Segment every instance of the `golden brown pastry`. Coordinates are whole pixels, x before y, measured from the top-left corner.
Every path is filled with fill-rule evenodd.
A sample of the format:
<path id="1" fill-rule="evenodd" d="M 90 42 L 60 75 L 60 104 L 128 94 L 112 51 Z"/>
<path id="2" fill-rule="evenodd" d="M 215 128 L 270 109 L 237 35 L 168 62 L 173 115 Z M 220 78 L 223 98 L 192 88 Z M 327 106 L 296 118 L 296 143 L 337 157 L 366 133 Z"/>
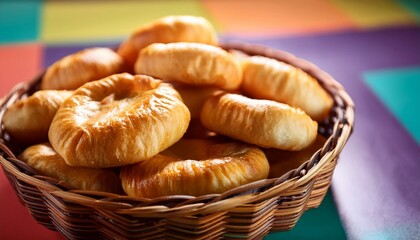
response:
<path id="1" fill-rule="evenodd" d="M 39 172 L 40 174 L 57 179 L 64 182 L 68 186 L 75 189 L 83 190 L 102 191 L 116 193 L 122 193 L 121 183 L 117 175 L 111 169 L 97 169 L 81 167 L 74 167 L 68 166 L 60 155 L 53 149 L 49 143 L 45 143 L 28 147 L 18 158 L 26 162 L 30 166 Z"/>
<path id="2" fill-rule="evenodd" d="M 49 67 L 47 69 L 41 83 L 41 89 L 62 89 L 73 90 L 81 86 L 87 82 L 100 79 L 115 73 L 119 73 L 124 71 L 124 61 L 119 55 L 109 48 L 89 48 L 70 55 L 63 58 L 53 64 Z"/>
<path id="3" fill-rule="evenodd" d="M 309 160 L 315 152 L 322 148 L 326 141 L 326 138 L 319 134 L 318 134 L 315 142 L 308 147 L 302 150 L 298 151 L 288 151 L 270 148 L 263 150 L 269 162 L 270 166 L 269 178 L 273 178 L 280 177 L 284 174 L 291 170 L 299 167 L 305 162 Z"/>
<path id="4" fill-rule="evenodd" d="M 300 150 L 308 146 L 315 140 L 317 133 L 317 122 L 313 121 L 309 116 L 299 109 L 293 108 L 288 105 L 268 100 L 260 100 L 248 98 L 242 95 L 220 92 L 209 98 L 203 105 L 201 116 L 201 120 L 204 126 L 217 133 L 223 134 L 236 139 L 263 147 L 287 150 Z"/>
<path id="5" fill-rule="evenodd" d="M 237 142 L 223 143 L 207 140 L 190 139 L 188 140 L 181 140 L 160 154 L 157 155 L 148 160 L 140 162 L 131 166 L 126 166 L 121 169 L 120 176 L 124 191 L 130 196 L 151 198 L 170 195 L 191 195 L 196 196 L 214 193 L 222 193 L 230 189 L 258 180 L 266 178 L 269 171 L 269 166 L 264 154 L 259 148 L 249 145 Z"/>
<path id="6" fill-rule="evenodd" d="M 52 120 L 56 112 L 64 100 L 72 94 L 72 91 L 60 90 L 41 90 L 26 98 L 18 101 L 12 105 L 7 109 L 3 118 L 3 122 L 6 130 L 13 138 L 24 144 L 33 144 L 48 141 L 48 130 Z"/>
<path id="7" fill-rule="evenodd" d="M 51 124 L 49 132 L 49 139 L 53 147 L 64 159 L 68 165 L 74 166 L 97 167 L 109 167 L 120 166 L 135 163 L 150 158 L 179 140 L 186 131 L 190 118 L 189 110 L 183 103 L 178 93 L 171 85 L 144 75 L 131 75 L 126 73 L 113 75 L 106 78 L 88 83 L 76 90 L 72 96 L 65 101 L 57 112 Z"/>
<path id="8" fill-rule="evenodd" d="M 201 110 L 202 106 L 206 99 L 212 95 L 217 91 L 219 90 L 218 88 L 210 87 L 201 87 L 193 86 L 185 84 L 173 84 L 174 88 L 178 91 L 181 96 L 184 103 L 188 108 L 191 114 L 191 118 L 194 119 L 198 119 L 200 118 Z"/>
<path id="9" fill-rule="evenodd" d="M 166 44 L 156 43 L 150 45 L 142 50 L 135 65 L 135 72 L 141 74 L 146 74 L 169 81 L 184 83 L 191 85 L 202 86 L 212 86 L 227 90 L 234 90 L 239 88 L 242 80 L 242 70 L 239 63 L 232 55 L 221 48 L 199 43 L 170 43 Z"/>
<path id="10" fill-rule="evenodd" d="M 117 52 L 123 57 L 129 66 L 133 67 L 137 59 L 140 50 L 153 43 L 187 42 L 194 42 L 203 43 L 211 45 L 217 45 L 218 43 L 216 32 L 213 27 L 205 18 L 192 16 L 167 16 L 142 26 L 131 34 L 131 36 L 121 44 Z"/>
<path id="11" fill-rule="evenodd" d="M 288 104 L 294 107 L 298 107 L 304 111 L 313 119 L 317 121 L 322 121 L 328 116 L 333 104 L 333 99 L 319 84 L 316 79 L 300 69 L 285 63 L 269 58 L 258 56 L 253 56 L 243 60 L 242 69 L 243 67 L 243 79 L 242 88 L 247 95 L 254 98 L 268 99 Z"/>

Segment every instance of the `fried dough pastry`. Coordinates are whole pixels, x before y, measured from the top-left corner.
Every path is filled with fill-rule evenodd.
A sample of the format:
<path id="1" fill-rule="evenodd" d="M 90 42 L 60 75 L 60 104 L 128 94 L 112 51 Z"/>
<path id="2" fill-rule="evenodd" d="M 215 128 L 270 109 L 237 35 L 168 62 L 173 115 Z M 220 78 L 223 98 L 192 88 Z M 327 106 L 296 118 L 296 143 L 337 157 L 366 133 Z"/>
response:
<path id="1" fill-rule="evenodd" d="M 144 75 L 131 75 L 126 73 L 113 75 L 97 81 L 90 82 L 77 89 L 72 96 L 65 101 L 57 112 L 51 124 L 49 132 L 49 139 L 53 147 L 64 159 L 68 165 L 74 166 L 97 167 L 109 167 L 120 166 L 135 163 L 150 158 L 179 140 L 186 131 L 190 118 L 189 110 L 183 103 L 178 93 L 171 85 Z"/>
<path id="2" fill-rule="evenodd" d="M 257 56 L 242 59 L 243 77 L 242 90 L 251 97 L 256 98 L 273 100 L 287 104 L 301 109 L 307 113 L 311 118 L 317 121 L 322 121 L 328 116 L 333 104 L 333 99 L 320 85 L 314 78 L 302 70 L 288 64 L 269 58 Z"/>
<path id="3" fill-rule="evenodd" d="M 82 167 L 73 167 L 67 165 L 62 157 L 53 149 L 49 143 L 44 143 L 42 144 L 34 145 L 27 148 L 18 158 L 26 162 L 30 166 L 39 172 L 40 174 L 57 179 L 64 182 L 68 186 L 75 189 L 110 192 L 115 193 L 122 193 L 121 183 L 117 175 L 111 169 L 97 169 Z"/>
<path id="4" fill-rule="evenodd" d="M 240 65 L 232 55 L 219 47 L 198 43 L 170 43 L 166 44 L 156 43 L 150 45 L 142 50 L 135 65 L 135 72 L 141 74 L 146 74 L 169 81 L 184 83 L 197 86 L 211 86 L 220 88 L 226 90 L 235 90 L 239 88 L 242 80 L 242 70 Z"/>
<path id="5" fill-rule="evenodd" d="M 109 75 L 123 72 L 125 68 L 123 59 L 119 55 L 109 48 L 88 48 L 60 59 L 49 67 L 47 69 L 41 83 L 41 89 L 62 89 L 73 90 L 83 85 L 84 83 L 103 78 L 109 76 Z"/>
<path id="6" fill-rule="evenodd" d="M 48 130 L 52 120 L 56 112 L 64 100 L 68 98 L 72 93 L 72 91 L 60 90 L 41 90 L 26 98 L 18 101 L 12 105 L 7 109 L 3 118 L 3 122 L 6 130 L 13 138 L 24 144 L 33 144 L 48 141 Z"/>
<path id="7" fill-rule="evenodd" d="M 178 142 L 166 150 L 148 160 L 140 162 L 131 166 L 126 166 L 121 169 L 120 176 L 124 191 L 130 196 L 152 198 L 170 195 L 189 195 L 196 196 L 215 193 L 222 193 L 228 190 L 254 181 L 263 179 L 267 177 L 269 170 L 269 165 L 263 152 L 257 147 L 237 142 L 221 143 L 215 141 L 198 139 L 183 139 Z"/>
<path id="8" fill-rule="evenodd" d="M 299 109 L 293 108 L 288 105 L 268 100 L 262 100 L 252 99 L 241 95 L 219 92 L 211 97 L 204 103 L 201 114 L 201 120 L 204 126 L 217 133 L 223 134 L 236 139 L 263 147 L 297 151 L 309 146 L 315 139 L 317 134 L 317 122 L 313 121 L 308 115 Z"/>
<path id="9" fill-rule="evenodd" d="M 142 26 L 131 34 L 131 36 L 120 45 L 118 50 L 118 54 L 123 57 L 129 66 L 133 67 L 137 59 L 140 50 L 153 43 L 187 42 L 192 42 L 203 43 L 211 45 L 217 45 L 218 43 L 216 32 L 213 27 L 205 18 L 193 16 L 167 16 Z"/>

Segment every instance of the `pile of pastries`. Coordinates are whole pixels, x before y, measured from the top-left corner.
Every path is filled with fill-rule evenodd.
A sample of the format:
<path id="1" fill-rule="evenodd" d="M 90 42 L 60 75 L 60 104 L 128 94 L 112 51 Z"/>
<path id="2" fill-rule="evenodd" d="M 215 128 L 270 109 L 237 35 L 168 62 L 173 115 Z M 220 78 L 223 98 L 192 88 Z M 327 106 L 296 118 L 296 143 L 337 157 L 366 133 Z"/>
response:
<path id="1" fill-rule="evenodd" d="M 170 195 L 200 195 L 223 192 L 242 185 L 269 177 L 277 177 L 298 166 L 322 146 L 325 140 L 318 135 L 318 122 L 327 118 L 333 104 L 331 96 L 318 84 L 317 80 L 300 69 L 280 61 L 260 56 L 251 56 L 235 51 L 227 51 L 219 47 L 216 33 L 212 25 L 204 18 L 191 16 L 168 16 L 142 26 L 133 32 L 116 50 L 105 48 L 89 48 L 62 58 L 49 67 L 43 76 L 39 90 L 32 95 L 18 101 L 6 110 L 3 120 L 5 129 L 12 139 L 28 147 L 17 157 L 44 175 L 55 178 L 67 185 L 71 189 L 77 189 L 123 193 L 129 196 L 151 198 Z"/>

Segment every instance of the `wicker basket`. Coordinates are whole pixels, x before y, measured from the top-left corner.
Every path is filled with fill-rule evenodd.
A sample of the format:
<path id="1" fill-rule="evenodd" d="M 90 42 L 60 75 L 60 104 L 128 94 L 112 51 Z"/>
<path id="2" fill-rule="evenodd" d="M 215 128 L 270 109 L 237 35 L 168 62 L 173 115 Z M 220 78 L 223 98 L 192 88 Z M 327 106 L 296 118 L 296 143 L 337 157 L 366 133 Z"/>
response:
<path id="1" fill-rule="evenodd" d="M 5 131 L 2 122 L 0 130 L 0 162 L 9 181 L 21 202 L 25 205 L 36 221 L 49 229 L 61 232 L 66 237 L 72 239 L 110 238 L 115 239 L 208 239 L 219 238 L 234 239 L 241 238 L 258 239 L 273 231 L 282 231 L 292 229 L 305 210 L 319 206 L 330 184 L 333 172 L 339 156 L 352 131 L 354 120 L 354 104 L 341 85 L 336 82 L 332 77 L 315 66 L 288 53 L 260 46 L 236 42 L 223 44 L 224 49 L 236 49 L 251 55 L 262 55 L 283 61 L 302 69 L 318 79 L 320 83 L 333 97 L 335 103 L 329 119 L 319 124 L 319 133 L 329 138 L 324 146 L 302 165 L 298 168 L 290 171 L 279 178 L 257 181 L 220 194 L 212 194 L 198 197 L 188 196 L 170 196 L 153 199 L 135 198 L 107 193 L 73 190 L 69 190 L 57 180 L 39 175 L 30 167 L 15 157 L 22 150 L 22 146 L 11 140 Z M 0 112 L 0 123 L 7 107 L 26 95 L 31 94 L 39 87 L 40 77 L 34 81 L 17 85 L 2 101 Z"/>

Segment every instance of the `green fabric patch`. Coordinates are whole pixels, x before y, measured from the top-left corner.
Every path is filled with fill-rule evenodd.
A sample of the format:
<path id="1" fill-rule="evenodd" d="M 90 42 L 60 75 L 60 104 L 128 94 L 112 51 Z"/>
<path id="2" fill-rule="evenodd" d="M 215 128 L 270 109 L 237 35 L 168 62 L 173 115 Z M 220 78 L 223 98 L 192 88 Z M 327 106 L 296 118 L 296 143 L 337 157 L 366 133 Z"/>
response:
<path id="1" fill-rule="evenodd" d="M 293 229 L 289 231 L 283 232 L 276 232 L 268 235 L 264 240 L 285 239 L 297 239 L 301 240 L 308 239 L 314 240 L 315 239 L 336 239 L 334 240 L 346 239 L 346 235 L 340 219 L 332 196 L 330 190 L 326 195 L 322 203 L 318 208 L 309 210 L 303 214 L 301 218 Z"/>
<path id="2" fill-rule="evenodd" d="M 398 0 L 399 3 L 401 3 L 401 5 L 410 11 L 415 17 L 418 23 L 420 23 L 420 1 L 418 0 Z"/>
<path id="3" fill-rule="evenodd" d="M 39 34 L 39 26 L 42 3 L 41 0 L 15 1 L 11 0 L 2 0 L 0 3 L 0 44 L 17 42 L 37 41 Z"/>
<path id="4" fill-rule="evenodd" d="M 420 96 L 419 92 L 420 88 L 420 66 L 417 67 L 374 71 L 365 72 L 363 75 L 365 82 L 376 95 L 397 118 L 413 137 L 420 146 L 420 125 L 418 124 L 420 121 L 420 113 L 418 104 L 420 103 Z"/>

